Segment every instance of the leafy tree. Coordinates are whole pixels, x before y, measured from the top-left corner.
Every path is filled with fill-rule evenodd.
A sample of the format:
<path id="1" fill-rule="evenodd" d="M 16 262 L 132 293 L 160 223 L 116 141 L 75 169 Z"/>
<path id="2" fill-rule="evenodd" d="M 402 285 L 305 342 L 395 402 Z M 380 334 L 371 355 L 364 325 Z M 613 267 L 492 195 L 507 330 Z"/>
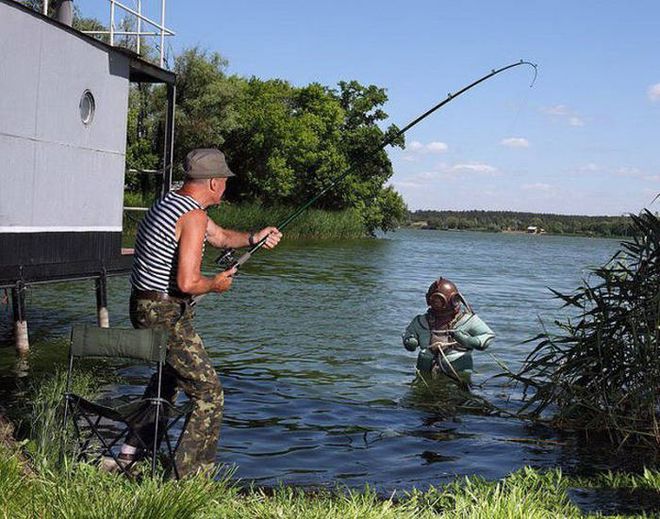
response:
<path id="1" fill-rule="evenodd" d="M 376 197 L 368 204 L 363 204 L 359 201 L 357 206 L 361 211 L 362 218 L 367 232 L 372 235 L 379 229 L 385 232 L 395 230 L 398 226 L 405 218 L 407 211 L 406 205 L 400 194 L 395 191 L 393 187 L 389 186 L 380 189 Z"/>
<path id="2" fill-rule="evenodd" d="M 315 83 L 303 88 L 295 88 L 286 81 L 276 80 L 263 81 L 253 77 L 247 84 L 238 106 L 240 126 L 228 135 L 225 150 L 238 175 L 228 195 L 236 199 L 247 198 L 256 199 L 265 204 L 299 204 L 312 193 L 316 193 L 332 173 L 344 167 L 346 162 L 337 149 L 339 126 L 343 113 L 326 88 Z"/>
<path id="3" fill-rule="evenodd" d="M 160 166 L 162 145 L 158 139 L 158 131 L 160 127 L 159 107 L 156 102 L 154 91 L 158 88 L 147 84 L 139 84 L 130 86 L 127 123 L 126 172 L 125 184 L 130 191 L 141 191 L 145 196 L 156 191 L 156 177 L 149 173 L 139 172 L 146 170 L 157 170 Z"/>
<path id="4" fill-rule="evenodd" d="M 176 110 L 175 119 L 176 137 L 174 147 L 174 163 L 180 171 L 186 154 L 192 149 L 201 147 L 224 148 L 225 136 L 238 126 L 236 103 L 240 100 L 245 81 L 235 76 L 227 76 L 225 70 L 228 62 L 217 53 L 210 53 L 195 47 L 185 51 L 175 59 L 174 71 L 177 75 L 176 84 Z M 161 128 L 164 127 L 165 92 L 161 88 L 158 92 L 161 111 Z M 162 134 L 159 143 L 162 147 Z"/>
<path id="5" fill-rule="evenodd" d="M 375 87 L 363 87 L 356 82 L 340 84 L 340 91 L 334 91 L 315 83 L 299 89 L 282 80 L 263 81 L 253 77 L 249 82 L 239 103 L 239 126 L 227 136 L 225 149 L 238 176 L 228 194 L 229 199 L 256 199 L 265 204 L 298 205 L 314 196 L 348 168 L 351 172 L 342 182 L 323 196 L 316 204 L 321 208 L 338 210 L 354 207 L 358 209 L 368 231 L 372 233 L 377 229 L 392 229 L 407 215 L 403 201 L 392 189 L 383 189 L 383 185 L 393 172 L 386 153 L 379 148 L 386 136 L 375 123 L 386 116 L 379 107 L 386 99 L 383 90 Z"/>

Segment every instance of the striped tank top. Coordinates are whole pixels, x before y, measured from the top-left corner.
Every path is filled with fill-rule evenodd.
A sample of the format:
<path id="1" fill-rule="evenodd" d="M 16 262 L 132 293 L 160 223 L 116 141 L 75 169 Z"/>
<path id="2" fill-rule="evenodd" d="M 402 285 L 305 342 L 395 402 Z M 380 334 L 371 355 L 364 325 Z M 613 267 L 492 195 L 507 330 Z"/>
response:
<path id="1" fill-rule="evenodd" d="M 180 217 L 192 210 L 202 209 L 199 203 L 191 197 L 177 194 L 171 190 L 150 208 L 143 220 L 139 223 L 134 252 L 133 266 L 130 280 L 134 289 L 163 292 L 180 297 L 182 292 L 178 288 L 176 280 L 178 261 L 178 242 L 175 235 L 176 224 Z"/>

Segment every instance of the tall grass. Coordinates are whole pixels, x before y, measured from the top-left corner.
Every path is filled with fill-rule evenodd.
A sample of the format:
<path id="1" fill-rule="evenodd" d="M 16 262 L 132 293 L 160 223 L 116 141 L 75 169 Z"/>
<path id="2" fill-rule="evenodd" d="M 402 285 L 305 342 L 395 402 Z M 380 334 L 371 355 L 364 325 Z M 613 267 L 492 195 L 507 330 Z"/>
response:
<path id="1" fill-rule="evenodd" d="M 553 291 L 578 317 L 556 322 L 559 332 L 544 332 L 534 339 L 541 341 L 527 358 L 520 372 L 513 377 L 525 384 L 527 399 L 524 411 L 538 417 L 550 407 L 557 408 L 553 420 L 555 425 L 591 432 L 606 432 L 616 443 L 641 442 L 660 450 L 660 349 L 658 343 L 660 332 L 660 220 L 648 210 L 632 218 L 634 234 L 630 240 L 622 242 L 620 251 L 605 266 L 595 269 L 583 285 L 569 295 Z"/>
<path id="2" fill-rule="evenodd" d="M 37 463 L 41 469 L 51 469 L 59 463 L 67 452 L 74 448 L 71 428 L 62 428 L 62 413 L 63 397 L 66 386 L 66 371 L 58 368 L 53 374 L 33 382 L 28 395 L 28 404 L 20 427 L 26 432 L 28 439 L 26 447 L 31 458 Z M 72 392 L 85 397 L 90 397 L 99 389 L 99 378 L 89 371 L 79 371 L 72 378 Z"/>
<path id="3" fill-rule="evenodd" d="M 542 473 L 529 469 L 520 470 L 499 481 L 489 481 L 476 477 L 460 479 L 444 487 L 432 487 L 424 491 L 417 490 L 389 499 L 378 495 L 373 489 L 323 491 L 307 492 L 302 489 L 282 486 L 271 493 L 254 488 L 242 492 L 227 480 L 215 481 L 200 476 L 178 481 L 165 481 L 147 478 L 141 481 L 130 480 L 118 475 L 106 474 L 91 466 L 82 464 L 65 473 L 43 472 L 33 478 L 22 475 L 17 461 L 10 453 L 0 451 L 0 516 L 15 518 L 96 518 L 142 518 L 165 519 L 206 517 L 241 518 L 353 518 L 357 519 L 472 518 L 494 519 L 503 518 L 572 518 L 585 517 L 570 500 L 567 491 L 573 485 L 601 488 L 609 483 L 617 488 L 647 488 L 654 492 L 660 490 L 660 473 L 648 471 L 643 475 L 611 475 L 591 480 L 572 481 L 557 470 Z"/>
<path id="4" fill-rule="evenodd" d="M 357 210 L 350 209 L 341 211 L 328 211 L 316 209 L 308 209 L 285 229 L 286 240 L 317 239 L 352 239 L 361 238 L 367 235 L 365 225 Z M 221 226 L 226 228 L 247 231 L 253 231 L 269 226 L 277 225 L 293 212 L 296 208 L 282 207 L 266 207 L 255 204 L 233 204 L 223 203 L 220 207 L 209 208 L 208 215 Z M 125 236 L 135 235 L 139 220 L 144 216 L 144 212 L 124 211 L 123 227 Z M 129 197 L 127 207 L 145 207 L 149 204 L 136 195 Z"/>
<path id="5" fill-rule="evenodd" d="M 351 239 L 367 236 L 364 224 L 357 210 L 330 211 L 315 209 L 308 209 L 284 230 L 287 239 Z M 223 227 L 246 231 L 258 229 L 268 226 L 274 226 L 281 222 L 293 212 L 296 208 L 284 207 L 266 207 L 255 204 L 248 204 L 234 205 L 224 204 L 209 211 L 210 216 Z"/>

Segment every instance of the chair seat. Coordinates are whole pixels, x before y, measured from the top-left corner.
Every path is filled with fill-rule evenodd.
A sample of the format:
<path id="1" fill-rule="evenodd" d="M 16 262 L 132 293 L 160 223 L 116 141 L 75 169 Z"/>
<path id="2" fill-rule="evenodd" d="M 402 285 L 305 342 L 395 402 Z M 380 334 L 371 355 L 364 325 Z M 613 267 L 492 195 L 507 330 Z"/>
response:
<path id="1" fill-rule="evenodd" d="M 147 399 L 139 398 L 135 399 L 127 396 L 123 396 L 110 398 L 103 398 L 96 401 L 91 401 L 79 395 L 73 394 L 65 395 L 73 405 L 84 411 L 98 415 L 108 419 L 125 423 L 134 419 L 139 416 L 151 411 L 155 408 L 155 403 L 161 401 L 164 418 L 173 419 L 184 415 L 192 411 L 193 406 L 192 402 L 188 401 L 178 405 L 173 405 L 168 401 L 164 399 L 151 398 Z"/>

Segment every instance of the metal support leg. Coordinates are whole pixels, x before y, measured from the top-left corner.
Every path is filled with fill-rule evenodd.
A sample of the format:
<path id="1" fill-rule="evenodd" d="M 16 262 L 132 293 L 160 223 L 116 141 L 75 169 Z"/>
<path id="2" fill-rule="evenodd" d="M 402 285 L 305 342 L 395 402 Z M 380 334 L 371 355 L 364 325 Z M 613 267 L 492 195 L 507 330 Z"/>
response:
<path id="1" fill-rule="evenodd" d="M 167 90 L 167 105 L 166 120 L 165 139 L 163 154 L 163 171 L 161 187 L 161 197 L 171 190 L 172 173 L 173 174 L 172 168 L 174 147 L 175 104 L 176 106 L 176 89 L 174 85 L 168 85 Z"/>
<path id="2" fill-rule="evenodd" d="M 104 328 L 109 328 L 109 316 L 107 306 L 107 278 L 105 272 L 103 272 L 100 277 L 95 280 L 96 295 L 97 313 L 98 326 Z"/>
<path id="3" fill-rule="evenodd" d="M 26 319 L 25 296 L 25 285 L 19 281 L 12 289 L 12 304 L 14 323 L 14 329 L 15 345 L 17 352 L 21 355 L 25 354 L 29 352 L 29 343 L 28 328 Z"/>

